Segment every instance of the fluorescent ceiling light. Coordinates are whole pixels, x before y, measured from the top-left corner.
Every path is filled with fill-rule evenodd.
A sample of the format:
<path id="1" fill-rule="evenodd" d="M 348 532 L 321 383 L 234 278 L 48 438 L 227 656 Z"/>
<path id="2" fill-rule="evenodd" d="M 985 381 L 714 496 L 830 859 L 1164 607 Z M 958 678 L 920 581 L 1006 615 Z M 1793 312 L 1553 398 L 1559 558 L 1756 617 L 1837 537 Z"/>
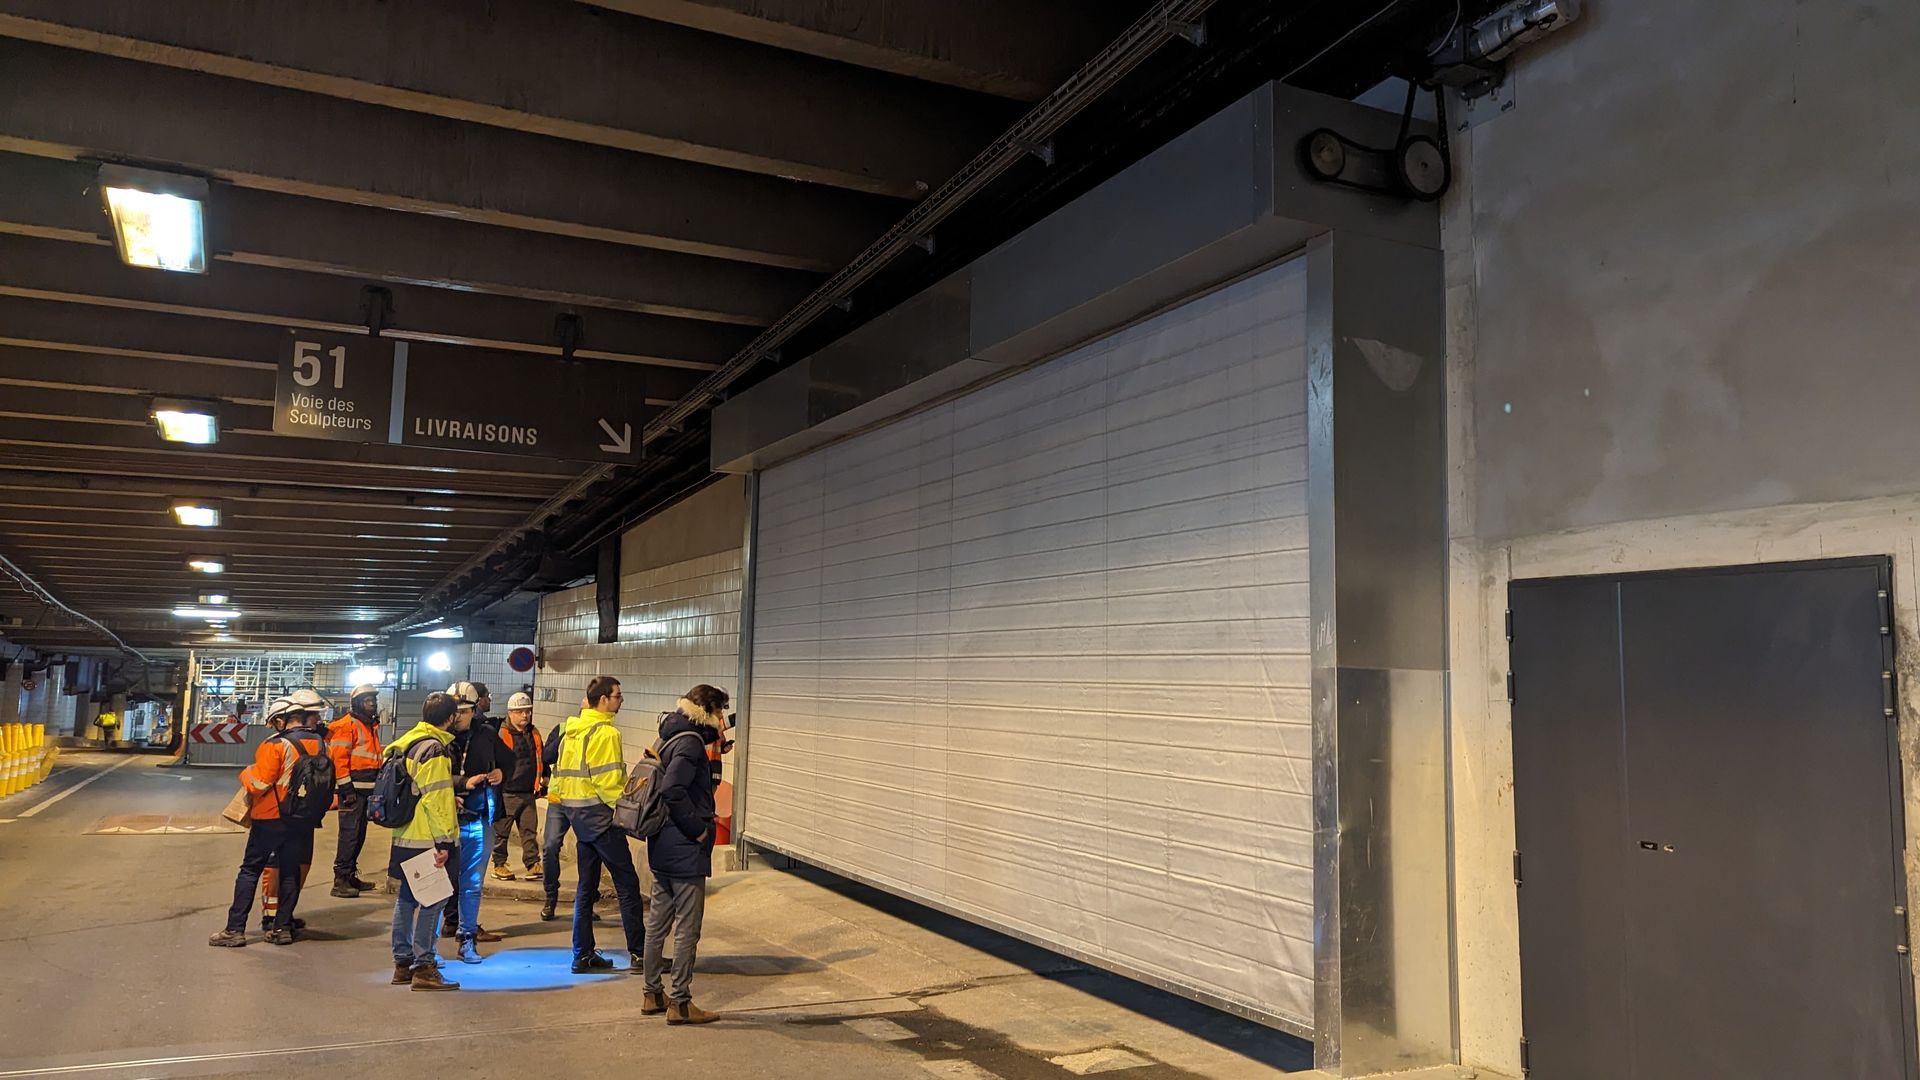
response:
<path id="1" fill-rule="evenodd" d="M 176 502 L 170 508 L 180 525 L 203 528 L 216 527 L 221 523 L 221 512 L 218 504 L 193 502 Z"/>
<path id="2" fill-rule="evenodd" d="M 240 617 L 240 611 L 230 608 L 183 605 L 173 609 L 172 614 L 179 618 L 197 618 L 212 621 L 225 621 Z"/>
<path id="3" fill-rule="evenodd" d="M 416 637 L 434 639 L 461 639 L 464 635 L 464 627 L 442 627 L 436 629 L 412 635 Z"/>
<path id="4" fill-rule="evenodd" d="M 117 250 L 122 260 L 130 266 L 202 274 L 207 270 L 203 209 L 209 188 L 205 179 L 118 165 L 102 166 L 98 179 L 113 226 Z"/>
<path id="5" fill-rule="evenodd" d="M 376 686 L 387 682 L 387 674 L 383 668 L 371 665 L 358 668 L 352 672 L 349 677 L 350 682 L 356 685 L 372 684 Z"/>
<path id="6" fill-rule="evenodd" d="M 225 564 L 221 560 L 209 558 L 193 558 L 186 563 L 190 569 L 198 572 L 210 574 L 219 574 L 224 572 Z"/>
<path id="7" fill-rule="evenodd" d="M 229 598 L 227 594 L 221 593 L 207 593 L 199 595 L 198 599 L 201 604 L 206 605 L 213 605 L 217 606 L 226 604 Z"/>
<path id="8" fill-rule="evenodd" d="M 218 441 L 219 429 L 217 409 L 211 404 L 172 399 L 155 399 L 151 408 L 151 416 L 161 437 L 167 441 L 198 445 L 210 445 Z"/>
<path id="9" fill-rule="evenodd" d="M 440 673 L 444 673 L 450 671 L 451 664 L 449 656 L 446 652 L 436 652 L 426 657 L 426 663 L 429 670 Z"/>

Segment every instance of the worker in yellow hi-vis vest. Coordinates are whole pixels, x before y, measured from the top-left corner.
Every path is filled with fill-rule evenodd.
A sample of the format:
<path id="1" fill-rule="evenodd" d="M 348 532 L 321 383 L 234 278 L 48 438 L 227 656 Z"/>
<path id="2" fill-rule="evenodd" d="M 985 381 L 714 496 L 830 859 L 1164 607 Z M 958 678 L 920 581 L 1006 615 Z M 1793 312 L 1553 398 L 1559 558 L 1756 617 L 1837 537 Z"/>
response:
<path id="1" fill-rule="evenodd" d="M 117 733 L 120 723 L 119 716 L 109 708 L 101 711 L 98 715 L 95 722 L 101 733 L 101 740 L 104 748 L 111 749 L 117 745 Z"/>

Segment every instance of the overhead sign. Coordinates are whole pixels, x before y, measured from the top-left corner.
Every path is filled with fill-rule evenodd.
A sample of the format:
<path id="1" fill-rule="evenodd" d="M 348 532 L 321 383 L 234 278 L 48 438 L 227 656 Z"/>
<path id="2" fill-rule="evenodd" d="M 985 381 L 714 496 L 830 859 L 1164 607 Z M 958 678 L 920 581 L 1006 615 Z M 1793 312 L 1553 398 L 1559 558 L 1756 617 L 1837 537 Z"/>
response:
<path id="1" fill-rule="evenodd" d="M 637 460 L 641 450 L 640 429 L 655 409 L 646 402 L 647 372 L 640 366 L 615 362 L 568 359 L 381 338 L 291 330 L 279 361 L 273 428 L 275 433 L 349 441 L 423 446 L 566 459 L 621 462 Z"/>
<path id="2" fill-rule="evenodd" d="M 292 330 L 279 364 L 273 429 L 276 433 L 355 442 L 387 441 L 394 386 L 392 362 L 393 342 L 368 336 L 354 336 Z"/>

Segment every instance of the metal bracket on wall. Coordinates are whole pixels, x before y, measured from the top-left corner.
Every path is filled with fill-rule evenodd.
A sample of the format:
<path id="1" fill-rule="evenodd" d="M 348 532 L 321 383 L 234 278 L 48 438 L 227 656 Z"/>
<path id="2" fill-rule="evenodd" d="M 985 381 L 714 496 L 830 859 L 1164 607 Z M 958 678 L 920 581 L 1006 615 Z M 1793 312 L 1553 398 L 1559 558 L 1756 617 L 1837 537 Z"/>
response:
<path id="1" fill-rule="evenodd" d="M 1513 853 L 1513 877 L 1516 888 L 1523 886 L 1522 857 L 1522 853 L 1516 849 Z"/>
<path id="2" fill-rule="evenodd" d="M 1468 97 L 1459 88 L 1449 87 L 1445 89 L 1446 116 L 1454 133 L 1465 132 L 1512 110 L 1517 107 L 1516 76 L 1510 68 L 1490 89 L 1476 96 Z"/>
<path id="3" fill-rule="evenodd" d="M 1893 622 L 1893 614 L 1890 593 L 1888 589 L 1880 589 L 1878 593 L 1881 615 L 1881 624 L 1880 631 L 1882 636 L 1890 636 Z"/>
<path id="4" fill-rule="evenodd" d="M 1528 1038 L 1522 1037 L 1520 1041 L 1520 1052 L 1521 1072 L 1523 1077 L 1529 1076 L 1531 1072 L 1530 1057 L 1530 1044 Z"/>
<path id="5" fill-rule="evenodd" d="M 1883 713 L 1886 718 L 1892 719 L 1896 716 L 1894 676 L 1892 672 L 1883 670 L 1881 674 Z"/>
<path id="6" fill-rule="evenodd" d="M 1898 921 L 1898 938 L 1895 951 L 1901 956 L 1910 955 L 1910 930 L 1907 910 L 1904 904 L 1894 907 L 1894 913 Z"/>
<path id="7" fill-rule="evenodd" d="M 1512 704 L 1515 700 L 1515 678 L 1512 671 L 1508 671 L 1505 678 L 1506 698 L 1507 703 Z"/>

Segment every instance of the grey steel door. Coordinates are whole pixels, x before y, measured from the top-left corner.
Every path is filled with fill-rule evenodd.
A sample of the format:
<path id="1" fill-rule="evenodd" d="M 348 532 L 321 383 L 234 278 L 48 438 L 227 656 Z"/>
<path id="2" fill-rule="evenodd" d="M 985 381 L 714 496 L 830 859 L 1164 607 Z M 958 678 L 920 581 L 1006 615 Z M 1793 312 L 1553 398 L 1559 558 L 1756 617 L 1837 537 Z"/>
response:
<path id="1" fill-rule="evenodd" d="M 1641 1080 L 1823 1077 L 1882 1080 L 1914 1076 L 1911 977 L 1904 952 L 1902 822 L 1891 706 L 1890 565 L 1882 558 L 1594 579 L 1516 582 L 1511 590 L 1523 997 L 1529 1061 L 1535 1078 L 1635 1077 Z"/>

